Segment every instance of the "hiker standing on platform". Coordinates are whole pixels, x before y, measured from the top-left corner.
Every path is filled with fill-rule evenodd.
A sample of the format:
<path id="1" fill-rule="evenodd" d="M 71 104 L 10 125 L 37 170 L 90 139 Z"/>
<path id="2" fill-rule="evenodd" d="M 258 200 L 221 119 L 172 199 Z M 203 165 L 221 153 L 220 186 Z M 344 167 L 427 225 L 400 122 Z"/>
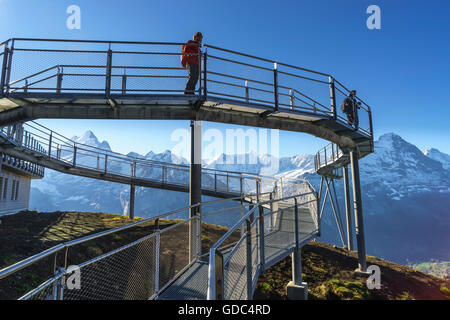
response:
<path id="1" fill-rule="evenodd" d="M 193 40 L 189 40 L 182 48 L 182 53 L 188 53 L 192 55 L 181 55 L 181 65 L 188 70 L 189 78 L 185 89 L 184 94 L 195 94 L 195 89 L 199 76 L 200 61 L 199 57 L 200 51 L 200 46 L 202 42 L 203 37 L 201 31 L 194 34 Z"/>
<path id="2" fill-rule="evenodd" d="M 341 108 L 341 109 L 347 116 L 348 122 L 351 126 L 352 125 L 354 124 L 357 129 L 358 126 L 358 112 L 357 110 L 361 107 L 359 102 L 357 102 L 356 97 L 356 90 L 352 90 L 349 95 L 343 102 Z"/>

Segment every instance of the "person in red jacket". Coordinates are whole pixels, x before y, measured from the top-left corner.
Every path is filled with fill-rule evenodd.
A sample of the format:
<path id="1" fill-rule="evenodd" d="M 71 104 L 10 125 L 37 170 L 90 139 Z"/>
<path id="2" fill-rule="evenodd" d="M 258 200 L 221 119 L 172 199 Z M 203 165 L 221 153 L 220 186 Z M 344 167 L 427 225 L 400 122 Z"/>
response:
<path id="1" fill-rule="evenodd" d="M 201 31 L 194 34 L 193 40 L 189 40 L 182 48 L 182 53 L 189 53 L 193 55 L 181 55 L 181 62 L 182 66 L 188 70 L 189 77 L 186 86 L 184 93 L 187 94 L 194 94 L 199 75 L 199 71 L 200 59 L 199 60 L 200 47 L 203 37 Z"/>

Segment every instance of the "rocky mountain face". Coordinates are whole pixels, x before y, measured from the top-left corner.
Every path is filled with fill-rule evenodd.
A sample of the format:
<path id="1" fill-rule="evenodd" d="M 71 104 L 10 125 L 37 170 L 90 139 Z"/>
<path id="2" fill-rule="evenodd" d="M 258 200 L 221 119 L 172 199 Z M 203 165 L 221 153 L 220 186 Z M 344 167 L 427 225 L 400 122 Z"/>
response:
<path id="1" fill-rule="evenodd" d="M 362 159 L 360 163 L 364 215 L 365 219 L 367 253 L 400 263 L 427 261 L 433 259 L 450 260 L 450 238 L 448 230 L 450 230 L 450 156 L 435 149 L 429 149 L 423 153 L 419 149 L 396 134 L 391 133 L 381 136 L 375 143 L 375 152 Z M 73 210 L 84 211 L 96 211 L 112 213 L 127 213 L 130 186 L 63 174 L 47 169 L 43 179 L 33 181 L 29 208 L 41 211 Z M 273 173 L 274 167 L 277 176 L 293 178 L 306 177 L 318 191 L 321 177 L 314 173 L 314 156 L 305 154 L 277 159 L 273 156 L 252 154 L 238 155 L 222 155 L 204 162 L 204 167 L 223 170 L 261 174 Z M 137 216 L 148 217 L 186 206 L 189 202 L 188 195 L 184 193 L 138 187 L 136 191 L 135 212 Z M 329 203 L 327 203 L 324 213 L 322 241 L 342 246 Z M 188 164 L 187 160 L 179 157 L 168 150 L 158 154 L 151 152 L 141 155 L 130 151 L 130 156 L 177 164 Z M 92 132 L 88 131 L 82 137 L 73 137 L 74 141 L 110 150 L 108 142 L 98 140 Z M 341 218 L 345 226 L 345 218 L 342 181 L 337 179 L 336 184 Z M 187 179 L 186 173 L 179 175 L 173 174 L 173 179 Z M 155 172 L 146 171 L 141 174 L 149 176 Z M 77 157 L 77 162 L 90 160 Z M 230 224 L 226 220 L 215 223 Z"/>

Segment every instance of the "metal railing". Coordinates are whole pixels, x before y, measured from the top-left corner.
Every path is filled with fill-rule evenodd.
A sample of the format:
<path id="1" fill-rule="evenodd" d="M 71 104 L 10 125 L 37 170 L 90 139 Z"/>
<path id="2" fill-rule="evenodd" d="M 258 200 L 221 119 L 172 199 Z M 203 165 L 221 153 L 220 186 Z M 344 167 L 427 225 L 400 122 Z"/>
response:
<path id="1" fill-rule="evenodd" d="M 53 271 L 34 289 L 24 294 L 20 299 L 147 299 L 155 298 L 172 284 L 185 271 L 197 261 L 189 259 L 188 247 L 189 237 L 189 225 L 207 227 L 201 222 L 215 216 L 223 216 L 215 221 L 228 221 L 234 224 L 229 230 L 223 229 L 222 234 L 216 234 L 220 242 L 210 243 L 210 239 L 203 239 L 200 229 L 195 232 L 198 236 L 199 258 L 208 254 L 212 245 L 215 250 L 226 251 L 241 245 L 246 233 L 236 231 L 236 227 L 242 224 L 243 219 L 249 218 L 249 212 L 255 212 L 254 204 L 245 202 L 244 196 L 238 198 L 215 200 L 175 210 L 170 212 L 59 244 L 40 253 L 0 270 L 0 280 L 3 281 L 44 261 L 48 263 Z M 278 210 L 278 204 L 296 198 L 299 205 L 316 205 L 316 192 L 312 191 L 283 199 L 278 199 L 277 189 L 272 192 L 256 195 L 246 195 L 260 201 L 256 206 L 268 212 L 263 219 L 270 222 L 272 233 L 288 225 L 286 217 L 281 215 L 283 210 L 289 210 L 289 206 Z M 132 241 L 85 261 L 76 261 L 78 247 L 84 250 L 103 238 L 110 243 L 111 236 L 120 237 L 126 232 L 136 232 L 141 228 L 146 228 L 144 234 Z M 66 283 L 75 267 L 68 265 L 75 262 L 83 280 L 80 290 L 68 288 Z M 310 212 L 314 226 L 311 230 L 316 230 L 319 222 L 316 213 Z M 200 207 L 200 214 L 192 217 L 187 216 L 193 207 Z M 305 181 L 298 190 L 309 189 L 309 185 Z M 236 200 L 241 202 L 236 206 Z M 265 232 L 268 237 L 270 232 Z"/>
<path id="2" fill-rule="evenodd" d="M 177 94 L 184 93 L 187 75 L 185 69 L 180 66 L 181 47 L 183 43 L 68 40 L 50 39 L 32 39 L 14 38 L 3 43 L 1 55 L 2 71 L 0 81 L 0 96 L 7 96 L 17 92 L 34 92 L 60 94 L 65 93 L 104 94 L 107 98 L 111 95 L 154 94 Z M 308 114 L 336 120 L 370 137 L 373 131 L 372 124 L 371 107 L 358 97 L 356 98 L 361 104 L 357 123 L 349 124 L 338 104 L 351 92 L 331 75 L 207 44 L 203 44 L 205 50 L 199 54 L 200 68 L 199 86 L 197 92 L 199 99 L 220 98 L 236 102 L 262 106 L 273 112 L 281 111 Z"/>
<path id="3" fill-rule="evenodd" d="M 53 269 L 54 274 L 49 276 L 43 283 L 24 295 L 19 299 L 145 299 L 154 298 L 174 282 L 179 275 L 196 261 L 189 261 L 188 247 L 189 237 L 189 223 L 197 227 L 207 217 L 225 215 L 221 220 L 227 219 L 232 222 L 238 220 L 242 214 L 233 215 L 233 210 L 237 209 L 241 214 L 250 204 L 245 202 L 243 197 L 229 199 L 215 200 L 175 210 L 163 214 L 59 244 L 33 256 L 0 270 L 0 280 L 13 276 L 20 271 L 38 264 L 47 258 L 51 258 L 49 263 Z M 84 251 L 94 242 L 112 235 L 121 236 L 124 231 L 129 232 L 149 226 L 151 227 L 146 235 L 91 259 L 83 261 L 76 266 L 81 272 L 83 278 L 82 290 L 69 290 L 65 284 L 66 279 L 71 273 L 74 268 L 68 265 L 78 254 L 74 249 L 74 258 L 70 256 L 73 248 L 81 247 Z M 198 254 L 202 255 L 202 246 L 205 252 L 209 252 L 208 241 L 199 236 L 197 246 L 201 246 Z M 192 217 L 188 217 L 190 210 L 196 207 L 200 208 L 200 214 Z M 225 208 L 221 208 L 226 204 L 234 203 L 240 201 L 239 205 L 232 204 Z M 258 195 L 264 198 L 269 193 Z M 201 235 L 200 229 L 196 234 Z M 228 247 L 231 243 L 225 243 Z"/>
<path id="4" fill-rule="evenodd" d="M 316 173 L 320 169 L 324 167 L 331 166 L 335 165 L 337 161 L 341 159 L 345 154 L 339 147 L 338 145 L 334 143 L 330 143 L 324 147 L 319 150 L 316 154 L 314 159 L 315 165 L 315 169 Z"/>
<path id="5" fill-rule="evenodd" d="M 253 207 L 210 248 L 209 256 L 208 285 L 207 299 L 211 300 L 220 299 L 251 299 L 259 276 L 266 269 L 284 258 L 320 232 L 320 222 L 317 213 L 318 200 L 316 192 L 306 182 L 304 187 L 310 192 L 298 194 L 288 197 L 260 202 Z M 231 248 L 220 248 L 224 243 L 237 229 L 241 229 L 242 238 Z M 307 210 L 300 213 L 302 208 Z"/>
<path id="6" fill-rule="evenodd" d="M 40 156 L 57 161 L 65 166 L 88 170 L 105 175 L 113 175 L 119 178 L 127 178 L 133 180 L 149 181 L 154 184 L 180 186 L 188 188 L 189 184 L 189 164 L 174 164 L 121 154 L 113 151 L 77 142 L 43 126 L 35 121 L 23 123 L 19 130 L 12 130 L 12 126 L 1 127 L 0 134 L 24 150 L 31 151 Z M 217 193 L 224 193 L 234 195 L 241 195 L 249 193 L 259 193 L 273 190 L 279 179 L 273 177 L 207 168 L 202 168 L 202 188 Z"/>

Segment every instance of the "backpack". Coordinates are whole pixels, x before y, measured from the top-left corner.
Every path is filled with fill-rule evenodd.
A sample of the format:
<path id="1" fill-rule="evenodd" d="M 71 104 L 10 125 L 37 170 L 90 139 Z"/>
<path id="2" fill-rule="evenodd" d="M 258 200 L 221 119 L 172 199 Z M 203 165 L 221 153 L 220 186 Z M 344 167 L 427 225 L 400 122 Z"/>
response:
<path id="1" fill-rule="evenodd" d="M 341 107 L 342 112 L 347 113 L 351 111 L 352 109 L 352 100 L 348 97 L 342 102 Z"/>
<path id="2" fill-rule="evenodd" d="M 181 64 L 183 68 L 186 68 L 188 55 L 182 55 L 180 56 L 181 60 Z M 182 47 L 182 51 L 180 52 L 185 53 L 186 49 L 186 45 L 183 45 Z"/>

